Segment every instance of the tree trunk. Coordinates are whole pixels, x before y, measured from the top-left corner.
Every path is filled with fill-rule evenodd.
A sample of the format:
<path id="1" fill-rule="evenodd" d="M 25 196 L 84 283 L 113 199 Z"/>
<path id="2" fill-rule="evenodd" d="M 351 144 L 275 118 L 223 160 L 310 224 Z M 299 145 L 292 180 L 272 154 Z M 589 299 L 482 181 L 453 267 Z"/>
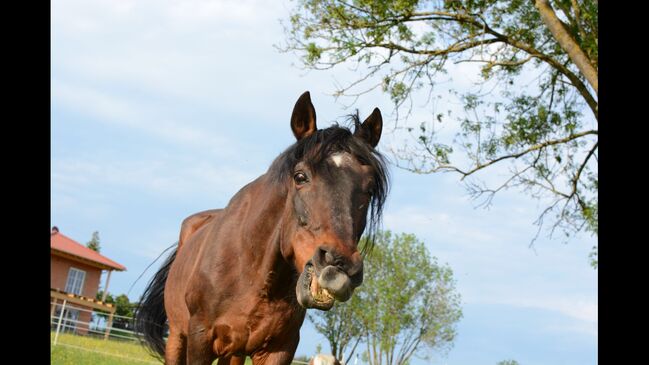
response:
<path id="1" fill-rule="evenodd" d="M 598 91 L 598 73 L 591 63 L 590 60 L 563 25 L 556 15 L 548 0 L 535 0 L 535 7 L 539 10 L 542 20 L 546 25 L 557 41 L 562 48 L 568 55 L 593 88 L 596 94 Z"/>

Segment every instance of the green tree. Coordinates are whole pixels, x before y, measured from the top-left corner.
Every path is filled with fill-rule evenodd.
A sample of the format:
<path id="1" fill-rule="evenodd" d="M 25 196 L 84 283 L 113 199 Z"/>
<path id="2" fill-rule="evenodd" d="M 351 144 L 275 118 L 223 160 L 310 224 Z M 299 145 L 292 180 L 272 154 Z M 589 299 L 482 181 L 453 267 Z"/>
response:
<path id="1" fill-rule="evenodd" d="M 405 133 L 405 142 L 391 150 L 398 166 L 416 173 L 453 172 L 459 174 L 470 194 L 482 204 L 489 207 L 495 194 L 504 189 L 517 188 L 533 197 L 548 201 L 536 221 L 541 231 L 545 221 L 550 220 L 550 237 L 558 227 L 567 239 L 577 232 L 585 230 L 596 236 L 598 232 L 598 99 L 598 13 L 597 0 L 474 0 L 452 1 L 400 0 L 298 0 L 285 26 L 286 42 L 279 49 L 298 53 L 305 67 L 313 69 L 331 69 L 338 65 L 353 66 L 359 71 L 359 78 L 349 84 L 339 86 L 334 95 L 356 97 L 379 87 L 394 101 L 396 111 L 395 130 Z M 456 87 L 447 90 L 446 71 L 460 63 L 477 66 L 475 73 L 481 80 L 468 91 Z M 423 102 L 433 108 L 432 116 L 423 121 L 410 118 L 417 89 L 428 95 Z M 464 107 L 459 113 L 438 108 L 440 103 L 450 104 L 458 102 Z M 491 175 L 488 184 L 482 171 L 495 171 L 497 165 L 510 170 Z M 439 132 L 448 128 L 458 131 L 453 137 Z M 592 264 L 596 266 L 596 246 L 590 256 Z"/>
<path id="2" fill-rule="evenodd" d="M 100 232 L 97 231 L 93 232 L 91 240 L 86 243 L 86 246 L 91 249 L 97 252 L 100 252 L 101 247 L 100 246 L 100 242 L 99 233 Z"/>
<path id="3" fill-rule="evenodd" d="M 410 358 L 417 353 L 424 358 L 428 351 L 445 351 L 451 347 L 456 335 L 456 324 L 462 316 L 459 294 L 455 292 L 454 282 L 451 269 L 438 264 L 436 258 L 431 258 L 423 243 L 411 234 L 392 235 L 389 231 L 377 233 L 375 248 L 364 262 L 364 283 L 357 290 L 348 303 L 337 303 L 329 312 L 314 312 L 308 317 L 314 322 L 316 329 L 328 339 L 333 353 L 337 358 L 351 359 L 359 342 L 367 345 L 368 353 L 362 356 L 371 365 L 398 365 L 407 364 Z M 366 244 L 363 238 L 361 245 Z"/>
<path id="4" fill-rule="evenodd" d="M 298 355 L 293 358 L 294 361 L 299 361 L 304 363 L 308 363 L 310 359 L 310 357 L 306 355 Z"/>
<path id="5" fill-rule="evenodd" d="M 495 365 L 521 365 L 515 360 L 504 360 L 499 362 Z"/>
<path id="6" fill-rule="evenodd" d="M 133 328 L 132 324 L 132 320 L 137 303 L 130 302 L 128 296 L 124 294 L 115 297 L 109 293 L 106 296 L 105 303 L 112 304 L 116 307 L 115 315 L 126 317 L 130 317 L 131 319 L 126 318 L 114 317 L 113 322 L 113 327 L 117 328 L 130 330 Z M 98 315 L 104 318 L 108 318 L 108 313 L 103 311 L 98 311 Z M 104 291 L 100 290 L 96 295 L 96 299 L 101 300 Z"/>
<path id="7" fill-rule="evenodd" d="M 332 354 L 339 360 L 346 360 L 352 358 L 359 343 L 363 332 L 363 328 L 360 319 L 357 315 L 362 309 L 363 302 L 360 300 L 358 295 L 353 295 L 351 299 L 343 303 L 337 303 L 334 309 L 326 312 L 320 311 L 308 312 L 308 319 L 313 323 L 317 331 L 323 335 L 328 340 Z M 319 349 L 316 353 L 320 353 Z"/>

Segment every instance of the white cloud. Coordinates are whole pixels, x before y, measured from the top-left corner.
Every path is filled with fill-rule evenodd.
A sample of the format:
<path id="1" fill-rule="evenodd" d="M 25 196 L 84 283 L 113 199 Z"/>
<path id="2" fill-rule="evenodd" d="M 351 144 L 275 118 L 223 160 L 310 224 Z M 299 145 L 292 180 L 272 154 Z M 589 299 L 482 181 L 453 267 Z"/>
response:
<path id="1" fill-rule="evenodd" d="M 217 1 L 205 0 L 173 1 L 165 12 L 169 17 L 178 21 L 187 26 L 198 23 L 212 24 L 215 22 L 225 22 L 239 26 L 250 25 L 263 20 L 263 18 L 274 14 L 277 8 L 269 7 L 270 3 L 263 1 L 239 0 L 223 0 Z"/>
<path id="2" fill-rule="evenodd" d="M 269 2 L 261 1 L 239 0 L 143 0 L 139 1 L 127 0 L 96 0 L 91 2 L 75 0 L 64 0 L 53 3 L 52 16 L 54 26 L 59 31 L 72 33 L 80 31 L 84 31 L 96 34 L 109 33 L 115 33 L 128 26 L 157 26 L 171 28 L 176 32 L 183 31 L 195 31 L 197 27 L 215 27 L 215 23 L 220 24 L 225 21 L 230 25 L 250 25 L 278 8 L 269 7 Z"/>
<path id="3" fill-rule="evenodd" d="M 535 298 L 529 301 L 524 301 L 520 303 L 516 303 L 517 305 L 556 311 L 574 319 L 587 322 L 597 323 L 598 319 L 598 303 L 583 299 L 557 298 L 546 298 Z"/>
<path id="4" fill-rule="evenodd" d="M 92 187 L 100 185 L 112 186 L 165 196 L 221 196 L 227 193 L 231 194 L 256 177 L 254 172 L 248 171 L 225 165 L 213 165 L 202 161 L 191 164 L 174 164 L 170 162 L 159 160 L 118 161 L 100 162 L 78 159 L 73 160 L 60 160 L 54 161 L 52 180 L 52 187 L 59 193 L 69 193 L 83 191 L 93 191 Z"/>
<path id="5" fill-rule="evenodd" d="M 120 86 L 122 93 L 135 90 L 143 94 L 207 107 L 217 104 L 230 108 L 250 112 L 248 102 L 240 95 L 253 95 L 257 105 L 267 99 L 266 95 L 276 91 L 276 76 L 279 71 L 295 78 L 296 70 L 290 68 L 288 58 L 284 65 L 276 61 L 282 58 L 272 46 L 281 36 L 281 28 L 277 21 L 282 10 L 281 4 L 258 1 L 162 1 L 127 3 L 117 6 L 111 1 L 97 3 L 91 2 L 62 2 L 53 4 L 53 33 L 52 72 L 55 78 L 72 77 L 86 87 Z"/>
<path id="6" fill-rule="evenodd" d="M 234 147 L 229 139 L 214 133 L 189 121 L 178 121 L 166 115 L 166 108 L 130 99 L 126 96 L 107 90 L 102 90 L 92 86 L 85 86 L 65 82 L 54 79 L 52 83 L 52 95 L 56 108 L 63 107 L 70 109 L 90 117 L 88 123 L 95 120 L 114 125 L 118 127 L 131 129 L 147 135 L 175 143 L 188 146 L 208 148 L 212 149 L 218 146 L 218 152 L 225 156 L 233 151 Z M 57 128 L 59 123 L 66 123 L 66 121 L 56 119 L 52 120 L 53 128 Z"/>
<path id="7" fill-rule="evenodd" d="M 469 245 L 473 242 L 484 244 L 494 243 L 498 240 L 492 233 L 467 224 L 462 217 L 445 212 L 441 209 L 424 210 L 422 207 L 410 207 L 398 209 L 393 209 L 385 213 L 384 220 L 385 227 L 396 231 L 407 232 L 411 232 L 423 237 L 434 237 L 435 242 L 460 242 Z"/>
<path id="8" fill-rule="evenodd" d="M 522 308 L 538 309 L 558 313 L 570 319 L 569 321 L 547 323 L 543 329 L 556 332 L 573 332 L 587 335 L 597 337 L 598 333 L 598 305 L 595 299 L 579 298 L 575 296 L 571 297 L 555 297 L 544 295 L 546 296 L 509 298 L 509 300 L 503 301 L 496 301 L 491 304 L 498 304 Z"/>
<path id="9" fill-rule="evenodd" d="M 463 302 L 469 304 L 491 304 L 536 309 L 558 313 L 569 318 L 565 322 L 548 324 L 547 330 L 562 331 L 573 331 L 597 336 L 597 311 L 596 280 L 593 286 L 580 286 L 575 283 L 593 283 L 596 274 L 586 263 L 587 248 L 579 238 L 569 245 L 562 245 L 556 242 L 548 242 L 541 237 L 534 251 L 528 246 L 537 228 L 531 225 L 535 210 L 530 208 L 531 203 L 521 198 L 507 197 L 503 203 L 489 211 L 468 209 L 466 201 L 458 201 L 457 195 L 451 193 L 448 198 L 440 191 L 440 195 L 422 199 L 420 204 L 389 208 L 385 215 L 384 226 L 394 231 L 414 233 L 425 242 L 431 254 L 449 264 L 454 273 Z M 583 262 L 576 262 L 580 256 Z"/>

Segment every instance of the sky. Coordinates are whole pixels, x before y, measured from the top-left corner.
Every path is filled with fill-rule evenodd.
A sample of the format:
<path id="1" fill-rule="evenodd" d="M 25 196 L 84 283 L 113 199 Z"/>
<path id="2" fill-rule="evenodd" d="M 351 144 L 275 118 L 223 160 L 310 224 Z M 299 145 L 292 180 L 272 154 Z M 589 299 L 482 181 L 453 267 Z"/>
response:
<path id="1" fill-rule="evenodd" d="M 379 106 L 387 123 L 394 114 L 389 98 L 377 91 L 365 95 L 349 108 L 349 100 L 334 99 L 331 95 L 339 83 L 353 80 L 354 71 L 344 67 L 330 71 L 307 71 L 300 68 L 297 55 L 279 52 L 274 46 L 285 40 L 279 19 L 286 19 L 292 2 L 167 0 L 113 1 L 78 1 L 56 0 L 51 3 L 51 222 L 64 234 L 84 244 L 99 230 L 102 254 L 126 266 L 128 271 L 112 274 L 109 291 L 136 299 L 161 262 L 157 262 L 136 283 L 136 279 L 159 254 L 177 240 L 182 219 L 198 211 L 222 207 L 244 185 L 265 172 L 272 160 L 295 140 L 289 126 L 290 111 L 300 94 L 309 89 L 321 129 L 358 108 L 362 119 Z M 489 209 L 477 207 L 454 174 L 416 175 L 391 166 L 392 188 L 385 209 L 383 227 L 392 231 L 413 233 L 424 241 L 431 254 L 453 269 L 464 315 L 458 325 L 458 338 L 447 354 L 432 354 L 431 360 L 413 359 L 412 364 L 493 364 L 511 358 L 523 365 L 597 363 L 598 315 L 597 272 L 588 265 L 588 254 L 596 239 L 587 234 L 579 234 L 566 244 L 542 234 L 531 248 L 529 244 L 537 229 L 534 223 L 544 204 L 516 191 L 499 192 Z M 312 355 L 319 343 L 326 353 L 328 342 L 305 320 L 297 355 Z M 470 69 L 450 69 L 454 87 L 470 85 Z M 386 128 L 378 149 L 385 152 L 398 143 L 399 137 Z M 430 111 L 420 107 L 415 113 L 425 114 Z"/>

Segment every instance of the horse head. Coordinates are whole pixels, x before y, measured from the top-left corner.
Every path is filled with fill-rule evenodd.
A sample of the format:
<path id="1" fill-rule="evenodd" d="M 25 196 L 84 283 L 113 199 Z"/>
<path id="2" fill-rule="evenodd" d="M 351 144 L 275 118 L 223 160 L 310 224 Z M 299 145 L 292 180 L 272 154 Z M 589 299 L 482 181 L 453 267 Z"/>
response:
<path id="1" fill-rule="evenodd" d="M 305 92 L 296 102 L 291 119 L 291 127 L 297 142 L 276 159 L 271 168 L 284 172 L 276 179 L 285 186 L 287 199 L 283 219 L 283 231 L 280 246 L 282 255 L 299 273 L 296 289 L 297 300 L 302 307 L 329 310 L 336 300 L 346 302 L 363 280 L 363 257 L 358 246 L 369 219 L 370 231 L 376 227 L 387 192 L 387 178 L 384 160 L 375 148 L 381 136 L 382 118 L 378 108 L 361 124 L 356 116 L 354 132 L 339 126 L 318 130 L 316 124 L 316 115 L 309 93 Z"/>

